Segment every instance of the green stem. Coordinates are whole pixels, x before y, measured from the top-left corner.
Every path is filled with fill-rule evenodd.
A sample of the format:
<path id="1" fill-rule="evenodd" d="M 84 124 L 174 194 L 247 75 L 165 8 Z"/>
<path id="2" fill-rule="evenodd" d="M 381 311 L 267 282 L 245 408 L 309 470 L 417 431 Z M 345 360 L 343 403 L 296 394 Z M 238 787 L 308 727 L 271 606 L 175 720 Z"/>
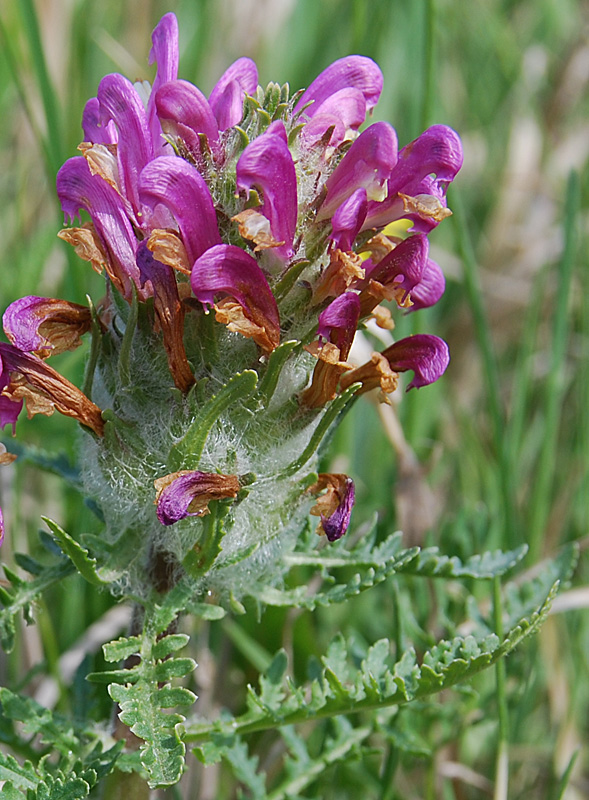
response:
<path id="1" fill-rule="evenodd" d="M 564 366 L 569 330 L 568 301 L 575 259 L 576 241 L 576 225 L 577 211 L 580 205 L 580 190 L 578 176 L 573 171 L 568 180 L 565 203 L 564 236 L 564 249 L 558 269 L 559 279 L 552 328 L 550 362 L 544 396 L 544 431 L 542 445 L 530 506 L 531 514 L 529 525 L 530 553 L 534 561 L 541 557 L 542 549 L 542 538 L 549 511 L 552 495 L 550 490 L 555 468 L 558 434 L 562 404 L 565 388 L 565 373 Z"/>
<path id="2" fill-rule="evenodd" d="M 522 543 L 522 534 L 518 522 L 515 495 L 515 481 L 513 475 L 511 457 L 505 433 L 505 420 L 501 401 L 499 372 L 493 348 L 490 328 L 483 302 L 477 271 L 477 262 L 466 224 L 464 207 L 460 195 L 455 189 L 453 195 L 454 216 L 457 244 L 462 261 L 464 286 L 468 302 L 471 308 L 477 341 L 482 357 L 487 400 L 491 419 L 496 457 L 498 462 L 507 546 L 513 548 Z"/>
<path id="3" fill-rule="evenodd" d="M 496 765 L 494 800 L 507 800 L 508 782 L 509 723 L 506 690 L 506 671 L 504 659 L 499 659 L 495 665 L 497 694 L 499 731 Z M 493 582 L 493 608 L 495 632 L 501 641 L 504 634 L 503 630 L 501 584 L 499 577 L 494 577 Z"/>
<path id="4" fill-rule="evenodd" d="M 424 57 L 423 68 L 424 72 L 422 104 L 420 124 L 421 130 L 425 130 L 429 125 L 431 120 L 436 72 L 435 46 L 436 22 L 436 9 L 435 0 L 425 0 L 424 9 Z"/>

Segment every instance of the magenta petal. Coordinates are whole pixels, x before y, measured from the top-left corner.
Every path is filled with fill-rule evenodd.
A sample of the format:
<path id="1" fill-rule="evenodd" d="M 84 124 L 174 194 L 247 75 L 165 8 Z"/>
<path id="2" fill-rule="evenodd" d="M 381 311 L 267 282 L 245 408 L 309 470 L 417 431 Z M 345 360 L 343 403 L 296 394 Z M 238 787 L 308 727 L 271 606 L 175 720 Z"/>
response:
<path id="1" fill-rule="evenodd" d="M 413 305 L 407 310 L 410 312 L 433 306 L 442 296 L 445 290 L 445 279 L 442 271 L 436 262 L 428 258 L 420 282 L 415 285 L 410 294 Z"/>
<path id="2" fill-rule="evenodd" d="M 365 188 L 360 188 L 355 191 L 337 210 L 334 214 L 331 221 L 332 225 L 332 230 L 330 237 L 334 242 L 336 247 L 343 251 L 351 251 L 354 241 L 360 230 L 364 222 L 367 211 L 367 197 Z"/>
<path id="3" fill-rule="evenodd" d="M 51 348 L 50 342 L 44 337 L 39 334 L 39 326 L 44 319 L 39 317 L 38 311 L 47 303 L 47 298 L 35 296 L 25 296 L 10 304 L 3 315 L 3 326 L 5 334 L 11 343 L 23 351 L 32 352 L 45 348 Z"/>
<path id="4" fill-rule="evenodd" d="M 318 332 L 319 336 L 336 345 L 340 351 L 340 360 L 344 360 L 347 356 L 356 332 L 359 319 L 361 305 L 358 296 L 352 292 L 346 292 L 332 301 L 318 317 Z"/>
<path id="5" fill-rule="evenodd" d="M 337 509 L 328 517 L 321 515 L 321 525 L 329 542 L 333 542 L 343 537 L 349 526 L 351 514 L 355 499 L 355 489 L 353 480 L 349 476 L 346 480 L 343 497 Z"/>
<path id="6" fill-rule="evenodd" d="M 396 284 L 408 294 L 422 281 L 428 258 L 429 243 L 426 235 L 418 234 L 408 238 L 400 243 L 383 259 L 366 274 L 366 284 L 370 279 L 386 285 Z"/>
<path id="7" fill-rule="evenodd" d="M 155 96 L 159 88 L 164 84 L 177 78 L 179 57 L 178 38 L 178 24 L 175 14 L 170 12 L 164 15 L 152 33 L 152 47 L 149 58 L 149 63 L 157 63 L 157 71 L 147 106 L 147 118 L 154 148 L 156 152 L 160 152 L 164 145 L 161 128 L 156 112 L 155 103 Z"/>
<path id="8" fill-rule="evenodd" d="M 336 210 L 357 188 L 364 188 L 369 199 L 380 199 L 385 189 L 385 183 L 397 161 L 397 138 L 394 129 L 387 122 L 378 122 L 366 129 L 356 140 L 326 182 L 327 194 L 318 214 L 318 219 L 328 219 Z"/>
<path id="9" fill-rule="evenodd" d="M 239 247 L 232 245 L 220 244 L 212 247 L 196 260 L 191 275 L 191 286 L 196 297 L 204 305 L 209 307 L 213 305 L 215 295 L 221 293 L 234 299 L 242 308 L 247 317 L 267 330 L 268 337 L 273 343 L 273 348 L 278 345 L 280 333 L 280 318 L 275 298 L 261 269 L 256 260 Z"/>
<path id="10" fill-rule="evenodd" d="M 289 260 L 293 255 L 292 245 L 296 228 L 297 216 L 297 182 L 294 162 L 286 141 L 286 133 L 282 122 L 278 121 L 272 124 L 268 130 L 248 145 L 237 162 L 236 173 L 236 186 L 239 191 L 245 191 L 248 196 L 251 189 L 255 188 L 260 191 L 263 197 L 263 204 L 257 210 L 269 220 L 272 235 L 276 241 L 285 243 L 273 250 L 282 260 Z"/>
<path id="11" fill-rule="evenodd" d="M 82 122 L 82 126 L 84 134 L 84 140 L 96 144 L 113 144 L 117 142 L 118 138 L 117 128 L 111 120 L 105 126 L 101 122 L 101 118 L 100 105 L 97 97 L 93 97 L 88 100 L 83 111 Z"/>
<path id="12" fill-rule="evenodd" d="M 209 99 L 210 106 L 217 120 L 219 130 L 224 131 L 228 128 L 238 124 L 243 119 L 243 107 L 245 95 L 253 95 L 257 89 L 258 77 L 257 68 L 255 62 L 249 58 L 243 57 L 235 61 L 223 74 L 211 92 Z"/>
<path id="13" fill-rule="evenodd" d="M 215 211 L 208 186 L 196 168 L 184 160 L 175 156 L 162 156 L 150 162 L 142 172 L 139 181 L 139 196 L 142 203 L 155 209 L 158 204 L 163 204 L 172 212 L 178 224 L 189 259 L 191 263 L 209 248 L 221 242 L 218 230 Z"/>
<path id="14" fill-rule="evenodd" d="M 398 341 L 381 353 L 389 362 L 392 369 L 398 372 L 410 370 L 414 370 L 414 378 L 406 389 L 418 388 L 435 382 L 445 371 L 449 363 L 449 353 L 447 344 L 440 338 L 432 335 L 422 334 L 417 334 Z"/>
<path id="15" fill-rule="evenodd" d="M 428 175 L 435 174 L 437 178 L 437 183 L 445 185 L 453 180 L 462 165 L 463 158 L 461 141 L 457 133 L 447 126 L 441 125 L 436 125 L 429 128 L 416 139 L 404 147 L 399 153 L 398 161 L 390 177 L 388 190 L 391 195 L 403 190 L 410 183 L 416 183 L 423 180 Z"/>
<path id="16" fill-rule="evenodd" d="M 188 148 L 194 153 L 200 152 L 200 146 L 198 134 L 205 134 L 213 149 L 218 140 L 219 132 L 217 122 L 208 101 L 199 89 L 189 82 L 181 80 L 175 80 L 159 88 L 155 100 L 158 116 L 167 132 L 178 136 L 184 140 Z"/>
<path id="17" fill-rule="evenodd" d="M 364 96 L 360 90 L 353 88 L 345 88 L 336 92 L 317 108 L 301 132 L 301 137 L 307 144 L 311 144 L 322 137 L 330 127 L 336 126 L 328 144 L 332 147 L 336 147 L 346 138 L 351 138 L 350 132 L 357 131 L 366 118 L 366 102 Z"/>
<path id="18" fill-rule="evenodd" d="M 367 110 L 371 110 L 377 103 L 381 93 L 383 84 L 382 72 L 376 63 L 369 58 L 357 55 L 352 55 L 340 59 L 334 62 L 323 71 L 310 85 L 299 100 L 294 109 L 295 113 L 304 108 L 307 104 L 312 103 L 305 111 L 307 117 L 312 118 L 326 100 L 341 89 L 354 88 L 361 91 L 365 99 Z"/>
<path id="19" fill-rule="evenodd" d="M 136 214 L 141 211 L 137 193 L 137 183 L 141 170 L 154 157 L 153 146 L 146 111 L 136 89 L 126 78 L 118 74 L 111 74 L 102 79 L 98 88 L 97 96 L 100 104 L 103 124 L 112 118 L 118 130 L 118 142 L 117 155 L 123 192 L 131 204 Z"/>
<path id="20" fill-rule="evenodd" d="M 135 260 L 137 241 L 131 225 L 126 214 L 123 199 L 108 183 L 98 176 L 91 174 L 85 159 L 80 156 L 69 159 L 59 170 L 56 183 L 57 191 L 64 213 L 71 223 L 82 208 L 89 213 L 97 233 L 111 259 L 113 268 L 118 274 L 130 298 L 130 289 L 129 278 L 138 285 L 139 273 Z"/>

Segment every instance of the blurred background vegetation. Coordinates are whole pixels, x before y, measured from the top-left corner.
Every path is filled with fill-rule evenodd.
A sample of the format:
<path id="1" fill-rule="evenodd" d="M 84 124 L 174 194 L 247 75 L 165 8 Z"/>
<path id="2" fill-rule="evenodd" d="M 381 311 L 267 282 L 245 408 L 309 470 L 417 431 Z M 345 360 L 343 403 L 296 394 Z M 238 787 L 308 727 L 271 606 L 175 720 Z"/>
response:
<path id="1" fill-rule="evenodd" d="M 435 332 L 448 340 L 453 361 L 439 384 L 399 398 L 394 410 L 359 402 L 339 430 L 325 459 L 329 471 L 348 471 L 357 483 L 356 529 L 377 510 L 382 533 L 402 528 L 408 544 L 438 544 L 444 553 L 463 555 L 528 543 L 527 570 L 572 539 L 581 542 L 581 559 L 573 582 L 539 635 L 507 662 L 510 732 L 510 797 L 558 798 L 560 776 L 580 749 L 565 797 L 574 800 L 589 796 L 589 624 L 589 336 L 588 193 L 584 175 L 589 154 L 589 4 L 576 0 L 110 0 L 4 0 L 0 7 L 0 306 L 29 293 L 83 301 L 86 292 L 98 300 L 103 282 L 56 238 L 62 219 L 54 189 L 55 172 L 81 141 L 81 111 L 105 73 L 118 71 L 135 81 L 154 77 L 147 60 L 151 31 L 162 13 L 175 10 L 180 24 L 180 75 L 208 92 L 227 65 L 242 54 L 257 60 L 261 83 L 288 81 L 293 89 L 305 86 L 332 60 L 352 52 L 373 56 L 385 73 L 384 91 L 374 117 L 392 122 L 403 145 L 435 121 L 450 125 L 462 135 L 466 163 L 448 197 L 455 215 L 430 236 L 434 256 L 447 274 L 447 292 L 436 308 L 398 321 L 397 333 Z M 310 613 L 266 612 L 259 623 L 253 615 L 200 632 L 200 680 L 214 682 L 225 667 L 225 687 L 235 687 L 237 705 L 245 680 L 281 645 L 294 652 L 295 667 L 320 652 L 337 629 L 368 644 L 394 630 L 399 643 L 411 640 L 418 648 L 468 628 L 464 585 L 430 583 L 417 587 L 407 581 L 383 585 L 344 607 Z M 326 772 L 321 798 L 335 797 L 476 798 L 490 794 L 497 729 L 493 675 L 484 675 L 476 685 L 478 694 L 443 697 L 401 726 L 422 757 L 406 757 L 397 768 L 399 795 L 384 787 L 375 758 Z M 112 601 L 70 577 L 41 611 L 37 628 L 27 628 L 16 651 L 0 665 L 0 682 L 31 681 L 41 699 L 51 678 L 58 687 L 49 700 L 82 715 L 98 705 L 107 716 L 106 700 L 77 677 L 92 663 L 101 640 L 78 644 L 89 624 L 102 621 L 112 637 L 121 623 L 109 610 Z M 99 524 L 75 492 L 29 464 L 26 456 L 0 474 L 0 485 L 8 535 L 1 555 L 10 563 L 12 550 L 34 550 L 40 515 L 47 514 L 72 531 L 99 530 Z M 57 416 L 19 421 L 19 437 L 35 447 L 74 458 L 78 439 L 73 423 Z M 80 349 L 54 365 L 80 385 L 85 354 Z M 78 671 L 65 674 L 59 655 L 77 647 L 84 661 Z M 490 588 L 466 587 L 486 601 Z M 63 685 L 74 685 L 69 701 Z"/>

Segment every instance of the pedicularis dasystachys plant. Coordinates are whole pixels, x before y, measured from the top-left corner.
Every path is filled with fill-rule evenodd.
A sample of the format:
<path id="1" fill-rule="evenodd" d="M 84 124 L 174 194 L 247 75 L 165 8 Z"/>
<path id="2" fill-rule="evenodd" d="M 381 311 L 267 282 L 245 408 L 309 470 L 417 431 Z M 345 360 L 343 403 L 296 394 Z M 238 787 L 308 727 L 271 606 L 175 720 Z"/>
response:
<path id="1" fill-rule="evenodd" d="M 106 75 L 84 109 L 82 154 L 67 160 L 57 175 L 57 191 L 68 225 L 58 235 L 107 280 L 104 298 L 86 307 L 63 300 L 28 295 L 9 306 L 2 321 L 9 344 L 0 344 L 0 424 L 14 427 L 25 402 L 28 414 L 60 412 L 81 422 L 80 481 L 104 523 L 104 534 L 73 539 L 54 522 L 47 521 L 65 559 L 48 568 L 21 561 L 36 576 L 30 585 L 7 569 L 11 590 L 1 588 L 0 638 L 7 650 L 14 644 L 14 615 L 49 585 L 76 569 L 89 581 L 137 604 L 130 636 L 104 646 L 105 658 L 124 668 L 90 676 L 107 684 L 121 717 L 140 740 L 140 761 L 127 754 L 126 769 L 146 773 L 151 786 L 174 784 L 182 774 L 186 742 L 209 743 L 197 753 L 206 764 L 223 757 L 240 765 L 238 734 L 318 717 L 402 704 L 442 689 L 496 661 L 541 621 L 553 582 L 570 568 L 570 558 L 540 586 L 540 608 L 506 635 L 443 641 L 417 666 L 414 650 L 399 654 L 394 673 L 385 665 L 389 644 L 375 644 L 354 681 L 345 679 L 343 644 L 335 642 L 312 689 L 280 688 L 286 665 L 281 654 L 242 717 L 178 727 L 185 717 L 162 710 L 193 703 L 194 694 L 170 680 L 190 674 L 194 662 L 173 656 L 189 639 L 175 631 L 179 614 L 188 611 L 210 620 L 244 608 L 242 600 L 308 609 L 346 599 L 396 573 L 487 578 L 503 574 L 521 558 L 523 550 L 475 557 L 464 563 L 415 548 L 402 551 L 398 534 L 377 545 L 373 531 L 347 550 L 345 537 L 354 503 L 354 483 L 349 475 L 317 473 L 318 448 L 358 395 L 376 389 L 384 403 L 397 388 L 400 372 L 413 371 L 408 388 L 427 386 L 441 376 L 450 360 L 446 343 L 424 333 L 399 340 L 360 366 L 348 361 L 354 334 L 368 322 L 393 330 L 391 307 L 408 313 L 435 304 L 444 291 L 444 275 L 428 254 L 428 233 L 450 214 L 444 194 L 462 164 L 461 140 L 451 128 L 436 124 L 399 150 L 395 130 L 385 121 L 363 126 L 378 101 L 384 78 L 372 59 L 353 55 L 334 62 L 303 91 L 290 95 L 288 86 L 260 86 L 254 61 L 241 57 L 220 78 L 208 98 L 193 84 L 178 79 L 177 22 L 167 13 L 154 30 L 151 60 L 158 65 L 154 85 L 133 84 L 120 74 Z M 50 787 L 70 787 L 68 796 L 85 797 L 120 757 L 120 747 L 87 749 L 87 734 L 63 739 L 64 762 L 32 772 L 0 757 L 0 774 L 11 790 L 36 791 L 35 797 L 63 797 Z M 80 345 L 83 334 L 92 336 L 83 392 L 48 365 L 47 358 Z M 39 706 L 0 689 L 4 714 L 47 736 L 60 727 Z M 329 589 L 312 595 L 305 586 L 285 589 L 279 579 L 293 564 L 318 568 Z M 330 543 L 322 550 L 309 526 L 309 514 L 319 518 L 317 532 Z M 348 582 L 335 580 L 330 570 L 359 569 Z"/>
<path id="2" fill-rule="evenodd" d="M 255 62 L 241 57 L 223 74 L 208 98 L 194 85 L 178 78 L 177 19 L 168 13 L 154 30 L 151 58 L 158 65 L 154 85 L 133 84 L 120 74 L 106 75 L 84 110 L 82 155 L 69 159 L 59 171 L 56 188 L 68 223 L 86 213 L 90 220 L 59 232 L 81 257 L 106 276 L 106 296 L 91 309 L 53 298 L 26 297 L 10 305 L 3 319 L 10 345 L 0 345 L 2 362 L 1 422 L 14 424 L 25 400 L 29 415 L 57 410 L 80 421 L 87 431 L 82 457 L 85 488 L 104 512 L 107 541 L 125 540 L 125 559 L 118 548 L 103 566 L 135 594 L 144 595 L 164 566 L 169 586 L 189 563 L 197 593 L 206 587 L 239 592 L 249 573 L 276 572 L 282 551 L 291 547 L 309 511 L 321 517 L 318 530 L 332 542 L 346 533 L 354 500 L 354 483 L 347 475 L 314 474 L 318 444 L 355 395 L 380 386 L 383 399 L 397 388 L 399 371 L 414 370 L 409 388 L 433 383 L 448 366 L 448 346 L 436 336 L 418 335 L 400 340 L 359 368 L 347 361 L 356 330 L 370 317 L 389 330 L 394 324 L 383 299 L 410 311 L 435 304 L 445 288 L 441 270 L 428 256 L 428 234 L 448 213 L 444 193 L 463 162 L 458 134 L 443 125 L 434 126 L 399 151 L 395 129 L 381 121 L 359 130 L 378 101 L 384 78 L 372 59 L 355 55 L 334 62 L 305 90 L 290 97 L 288 86 L 259 87 Z M 77 347 L 88 330 L 94 339 L 83 393 L 47 365 L 48 356 Z M 222 524 L 225 535 L 221 549 L 202 555 Z M 403 219 L 402 235 L 386 235 L 386 225 Z"/>

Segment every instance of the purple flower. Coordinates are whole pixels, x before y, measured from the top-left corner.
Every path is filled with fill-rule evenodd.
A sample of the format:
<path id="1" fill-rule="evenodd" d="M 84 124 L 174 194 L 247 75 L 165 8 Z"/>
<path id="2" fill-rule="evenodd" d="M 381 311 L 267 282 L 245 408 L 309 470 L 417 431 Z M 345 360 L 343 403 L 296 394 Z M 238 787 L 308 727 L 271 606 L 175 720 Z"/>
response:
<path id="1" fill-rule="evenodd" d="M 428 232 L 448 214 L 445 197 L 447 186 L 454 178 L 461 167 L 463 158 L 460 138 L 450 127 L 435 124 L 400 151 L 398 160 L 390 175 L 387 186 L 387 198 L 381 202 L 370 202 L 363 228 L 380 227 L 400 218 L 408 218 L 414 221 L 414 229 Z"/>
<path id="2" fill-rule="evenodd" d="M 361 316 L 367 316 L 382 299 L 395 300 L 401 307 L 410 307 L 409 293 L 422 281 L 428 259 L 429 245 L 427 237 L 422 234 L 417 234 L 406 239 L 399 244 L 377 264 L 367 268 L 365 281 L 360 285 Z"/>
<path id="3" fill-rule="evenodd" d="M 91 311 L 86 307 L 63 300 L 33 296 L 27 296 L 12 303 L 6 310 L 3 317 L 4 332 L 12 344 L 19 349 L 28 352 L 33 352 L 42 357 L 53 355 L 77 348 L 81 343 L 81 336 L 91 328 Z"/>
<path id="4" fill-rule="evenodd" d="M 330 542 L 340 539 L 347 531 L 355 498 L 355 488 L 352 479 L 344 474 L 333 474 L 319 473 L 317 482 L 308 489 L 309 493 L 316 494 L 322 491 L 327 490 L 324 494 L 319 497 L 317 503 L 309 512 L 313 515 L 322 517 L 317 533 L 324 533 Z"/>
<path id="5" fill-rule="evenodd" d="M 305 125 L 300 135 L 306 146 L 311 146 L 326 135 L 328 129 L 333 128 L 328 144 L 331 148 L 335 148 L 344 141 L 354 138 L 359 128 L 365 120 L 367 108 L 365 97 L 359 89 L 348 87 L 339 90 L 329 97 L 317 108 L 314 104 L 306 110 L 305 115 L 310 115 L 310 119 Z"/>
<path id="6" fill-rule="evenodd" d="M 153 210 L 160 204 L 165 205 L 173 215 L 179 227 L 188 258 L 191 264 L 209 248 L 221 242 L 217 224 L 215 210 L 208 186 L 196 168 L 183 159 L 173 156 L 162 156 L 149 163 L 142 172 L 139 181 L 139 196 L 142 203 Z"/>
<path id="7" fill-rule="evenodd" d="M 239 191 L 245 191 L 247 198 L 252 187 L 259 190 L 263 199 L 262 205 L 256 210 L 268 220 L 271 234 L 276 243 L 273 252 L 285 261 L 293 257 L 292 247 L 297 221 L 297 181 L 295 168 L 292 156 L 288 147 L 285 128 L 283 121 L 278 121 L 269 126 L 268 130 L 248 145 L 240 157 L 236 169 L 236 186 Z"/>
<path id="8" fill-rule="evenodd" d="M 65 162 L 59 171 L 57 177 L 57 191 L 66 219 L 72 222 L 82 209 L 89 213 L 106 257 L 105 266 L 109 275 L 115 286 L 128 300 L 131 296 L 131 281 L 139 287 L 139 273 L 135 259 L 137 240 L 126 212 L 124 201 L 114 188 L 99 176 L 91 174 L 85 159 L 81 157 L 74 157 Z"/>
<path id="9" fill-rule="evenodd" d="M 138 178 L 143 168 L 154 156 L 154 149 L 146 111 L 142 101 L 134 86 L 120 74 L 111 74 L 102 79 L 98 88 L 97 97 L 100 105 L 101 119 L 103 124 L 113 119 L 118 131 L 117 156 L 121 186 L 121 192 L 131 205 L 137 221 L 141 219 L 141 208 L 138 196 Z"/>
<path id="10" fill-rule="evenodd" d="M 237 476 L 184 470 L 169 474 L 154 481 L 156 492 L 156 511 L 158 518 L 162 525 L 169 526 L 189 516 L 203 516 L 210 513 L 208 506 L 211 501 L 236 497 L 240 489 L 240 485 Z"/>
<path id="11" fill-rule="evenodd" d="M 237 60 L 224 72 L 211 92 L 209 99 L 210 106 L 217 120 L 219 130 L 223 131 L 239 123 L 243 117 L 243 108 L 245 96 L 255 94 L 258 82 L 257 68 L 254 62 L 245 56 Z"/>
<path id="12" fill-rule="evenodd" d="M 449 353 L 447 344 L 437 336 L 422 334 L 418 334 L 397 341 L 382 353 L 393 369 L 398 372 L 410 370 L 414 371 L 414 378 L 407 387 L 407 391 L 433 383 L 444 373 L 449 363 Z"/>
<path id="13" fill-rule="evenodd" d="M 445 290 L 445 279 L 442 271 L 437 263 L 428 258 L 420 280 L 413 288 L 410 292 L 412 306 L 406 311 L 411 312 L 433 306 L 442 296 Z"/>
<path id="14" fill-rule="evenodd" d="M 201 144 L 199 135 L 206 136 L 208 144 L 216 155 L 220 152 L 218 142 L 219 136 L 218 123 L 208 101 L 203 93 L 195 85 L 183 80 L 175 80 L 162 86 L 157 92 L 155 99 L 158 117 L 165 132 L 181 139 L 190 153 L 198 157 L 201 153 Z"/>
<path id="15" fill-rule="evenodd" d="M 346 359 L 356 332 L 360 314 L 360 301 L 357 295 L 351 292 L 346 292 L 331 302 L 318 318 L 318 335 L 337 346 L 340 352 L 339 357 L 342 361 Z"/>
<path id="16" fill-rule="evenodd" d="M 332 229 L 330 236 L 336 247 L 343 251 L 351 251 L 355 239 L 363 225 L 367 211 L 367 194 L 365 188 L 359 188 L 346 200 L 341 204 L 334 214 L 331 221 Z"/>
<path id="17" fill-rule="evenodd" d="M 280 342 L 280 318 L 275 298 L 261 269 L 256 260 L 237 246 L 221 244 L 211 248 L 196 260 L 191 275 L 191 285 L 196 298 L 204 305 L 210 307 L 214 306 L 217 320 L 227 324 L 230 330 L 238 332 L 247 337 L 251 338 L 267 352 L 274 350 Z M 214 298 L 221 292 L 225 297 L 215 305 Z"/>
<path id="18" fill-rule="evenodd" d="M 152 47 L 149 57 L 149 63 L 157 63 L 157 72 L 152 87 L 147 107 L 147 117 L 153 145 L 156 155 L 164 150 L 165 144 L 162 138 L 162 131 L 160 123 L 157 117 L 155 99 L 159 88 L 168 82 L 177 79 L 179 58 L 178 37 L 178 25 L 176 17 L 172 12 L 164 15 L 152 33 Z"/>
<path id="19" fill-rule="evenodd" d="M 369 200 L 382 200 L 386 195 L 386 183 L 397 160 L 397 136 L 392 126 L 385 122 L 377 122 L 366 129 L 356 140 L 330 176 L 326 183 L 327 194 L 319 210 L 318 219 L 322 220 L 331 217 L 338 207 L 359 188 L 365 188 Z"/>
<path id="20" fill-rule="evenodd" d="M 294 113 L 304 110 L 306 117 L 311 119 L 317 114 L 322 113 L 324 104 L 335 94 L 343 89 L 353 88 L 361 92 L 365 101 L 367 111 L 371 111 L 378 102 L 383 87 L 383 78 L 381 70 L 376 63 L 369 58 L 357 55 L 351 55 L 337 60 L 330 65 L 310 84 L 297 103 L 294 109 Z"/>

